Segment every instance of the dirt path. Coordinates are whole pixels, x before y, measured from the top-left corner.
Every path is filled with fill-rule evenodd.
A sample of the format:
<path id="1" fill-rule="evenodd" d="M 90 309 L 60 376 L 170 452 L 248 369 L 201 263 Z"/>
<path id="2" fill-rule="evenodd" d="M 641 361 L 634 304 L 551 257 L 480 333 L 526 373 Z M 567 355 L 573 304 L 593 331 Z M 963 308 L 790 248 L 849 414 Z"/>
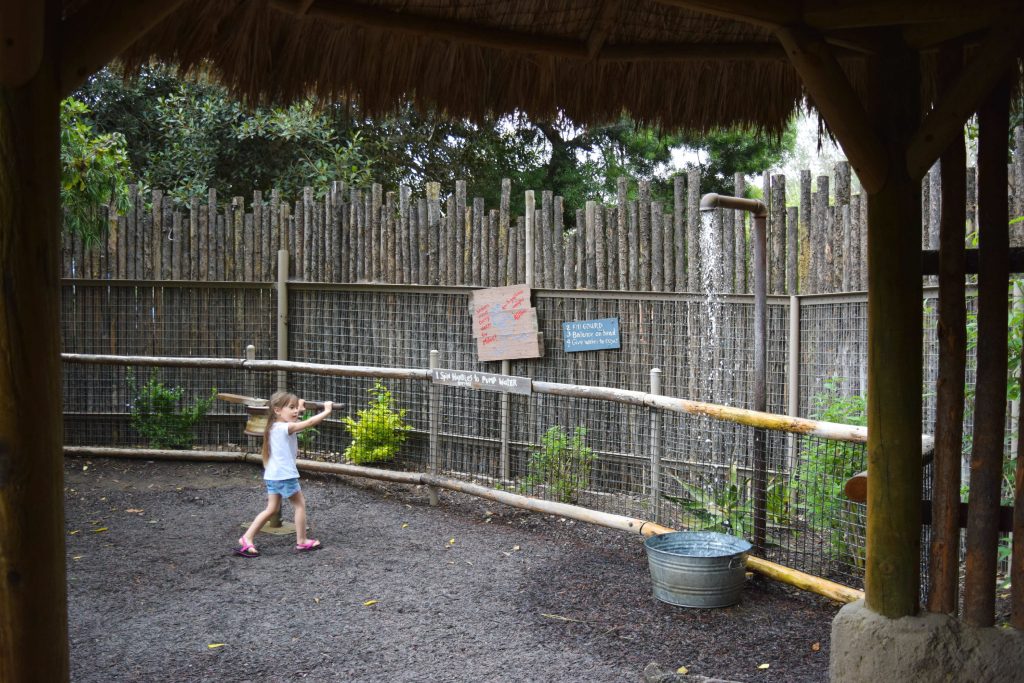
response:
<path id="1" fill-rule="evenodd" d="M 641 537 L 444 492 L 440 508 L 430 508 L 424 489 L 338 477 L 307 475 L 303 478 L 314 535 L 324 543 L 324 550 L 294 554 L 294 536 L 258 536 L 261 558 L 246 559 L 229 554 L 242 528 L 266 502 L 258 472 L 252 465 L 68 459 L 65 466 L 68 581 L 72 680 L 77 681 L 281 681 L 294 679 L 388 681 L 638 681 L 647 663 L 740 681 L 826 681 L 831 620 L 839 605 L 773 582 L 750 580 L 739 605 L 722 610 L 693 610 L 669 606 L 653 600 Z"/>

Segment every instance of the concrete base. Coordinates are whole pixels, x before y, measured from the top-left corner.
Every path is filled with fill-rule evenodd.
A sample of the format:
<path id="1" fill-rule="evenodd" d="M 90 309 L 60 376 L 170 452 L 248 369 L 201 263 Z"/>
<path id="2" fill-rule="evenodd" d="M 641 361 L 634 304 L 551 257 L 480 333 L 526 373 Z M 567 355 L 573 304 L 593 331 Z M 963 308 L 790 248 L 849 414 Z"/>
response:
<path id="1" fill-rule="evenodd" d="M 1013 629 L 972 627 L 948 616 L 924 613 L 920 616 L 890 619 L 868 610 L 862 600 L 844 606 L 833 621 L 830 650 L 830 680 L 834 683 L 851 683 L 887 681 L 932 683 L 937 681 L 964 682 L 991 681 L 1024 681 L 1024 632 Z"/>

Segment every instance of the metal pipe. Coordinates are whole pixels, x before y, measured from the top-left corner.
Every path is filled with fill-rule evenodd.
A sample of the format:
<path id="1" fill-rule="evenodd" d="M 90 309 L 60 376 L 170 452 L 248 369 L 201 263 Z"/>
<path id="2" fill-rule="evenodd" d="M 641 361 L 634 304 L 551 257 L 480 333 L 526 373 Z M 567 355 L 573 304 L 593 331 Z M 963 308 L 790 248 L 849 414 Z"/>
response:
<path id="1" fill-rule="evenodd" d="M 758 200 L 726 196 L 708 192 L 701 199 L 700 206 L 701 212 L 724 208 L 751 212 L 753 219 L 751 240 L 752 246 L 754 305 L 754 356 L 752 410 L 766 413 L 767 355 L 767 306 L 766 302 L 767 284 L 766 240 L 768 207 Z M 766 544 L 767 436 L 765 429 L 755 428 L 753 436 L 753 544 L 758 551 L 763 552 Z"/>
<path id="2" fill-rule="evenodd" d="M 760 200 L 720 195 L 716 193 L 708 193 L 702 196 L 699 207 L 701 211 L 711 210 L 716 208 L 731 209 L 750 212 L 755 217 L 766 217 L 768 213 L 768 207 Z"/>

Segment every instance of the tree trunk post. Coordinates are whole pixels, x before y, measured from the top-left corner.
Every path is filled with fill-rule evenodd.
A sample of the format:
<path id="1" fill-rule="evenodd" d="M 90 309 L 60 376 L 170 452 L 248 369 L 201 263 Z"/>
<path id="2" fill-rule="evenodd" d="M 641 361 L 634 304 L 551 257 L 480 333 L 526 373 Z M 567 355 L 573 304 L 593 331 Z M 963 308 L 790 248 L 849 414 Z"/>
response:
<path id="1" fill-rule="evenodd" d="M 63 490 L 62 366 L 60 358 L 60 226 L 59 93 L 54 62 L 55 46 L 40 37 L 44 56 L 27 81 L 17 87 L 0 86 L 0 344 L 0 630 L 0 681 L 69 679 Z M 60 12 L 51 1 L 35 7 L 49 37 L 56 36 Z"/>
<path id="2" fill-rule="evenodd" d="M 907 227 L 921 225 L 920 178 L 911 178 L 906 165 L 907 142 L 920 119 L 918 95 L 919 76 L 917 55 L 895 40 L 869 64 L 873 125 L 888 153 L 888 168 L 880 187 L 868 195 L 868 481 L 865 593 L 868 609 L 892 619 L 912 615 L 918 612 L 922 468 L 921 463 L 922 310 L 921 295 L 922 272 L 919 231 Z"/>

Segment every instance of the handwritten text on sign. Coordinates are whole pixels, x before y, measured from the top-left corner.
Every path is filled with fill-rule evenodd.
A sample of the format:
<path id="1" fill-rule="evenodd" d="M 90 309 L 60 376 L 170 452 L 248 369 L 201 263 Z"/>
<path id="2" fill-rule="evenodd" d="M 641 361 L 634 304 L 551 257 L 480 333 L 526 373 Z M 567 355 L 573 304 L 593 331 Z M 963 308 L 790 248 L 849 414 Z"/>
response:
<path id="1" fill-rule="evenodd" d="M 518 394 L 528 395 L 532 393 L 531 378 L 470 371 L 462 371 L 443 369 L 432 369 L 432 382 L 442 385 Z"/>
<path id="2" fill-rule="evenodd" d="M 524 285 L 483 289 L 473 291 L 469 308 L 472 315 L 472 331 L 477 343 L 478 360 L 487 361 L 541 357 L 543 353 L 542 341 L 538 330 L 536 310 L 530 306 L 530 289 Z"/>
<path id="3" fill-rule="evenodd" d="M 620 349 L 619 322 L 617 318 L 562 322 L 564 352 L 574 352 L 613 349 Z"/>

